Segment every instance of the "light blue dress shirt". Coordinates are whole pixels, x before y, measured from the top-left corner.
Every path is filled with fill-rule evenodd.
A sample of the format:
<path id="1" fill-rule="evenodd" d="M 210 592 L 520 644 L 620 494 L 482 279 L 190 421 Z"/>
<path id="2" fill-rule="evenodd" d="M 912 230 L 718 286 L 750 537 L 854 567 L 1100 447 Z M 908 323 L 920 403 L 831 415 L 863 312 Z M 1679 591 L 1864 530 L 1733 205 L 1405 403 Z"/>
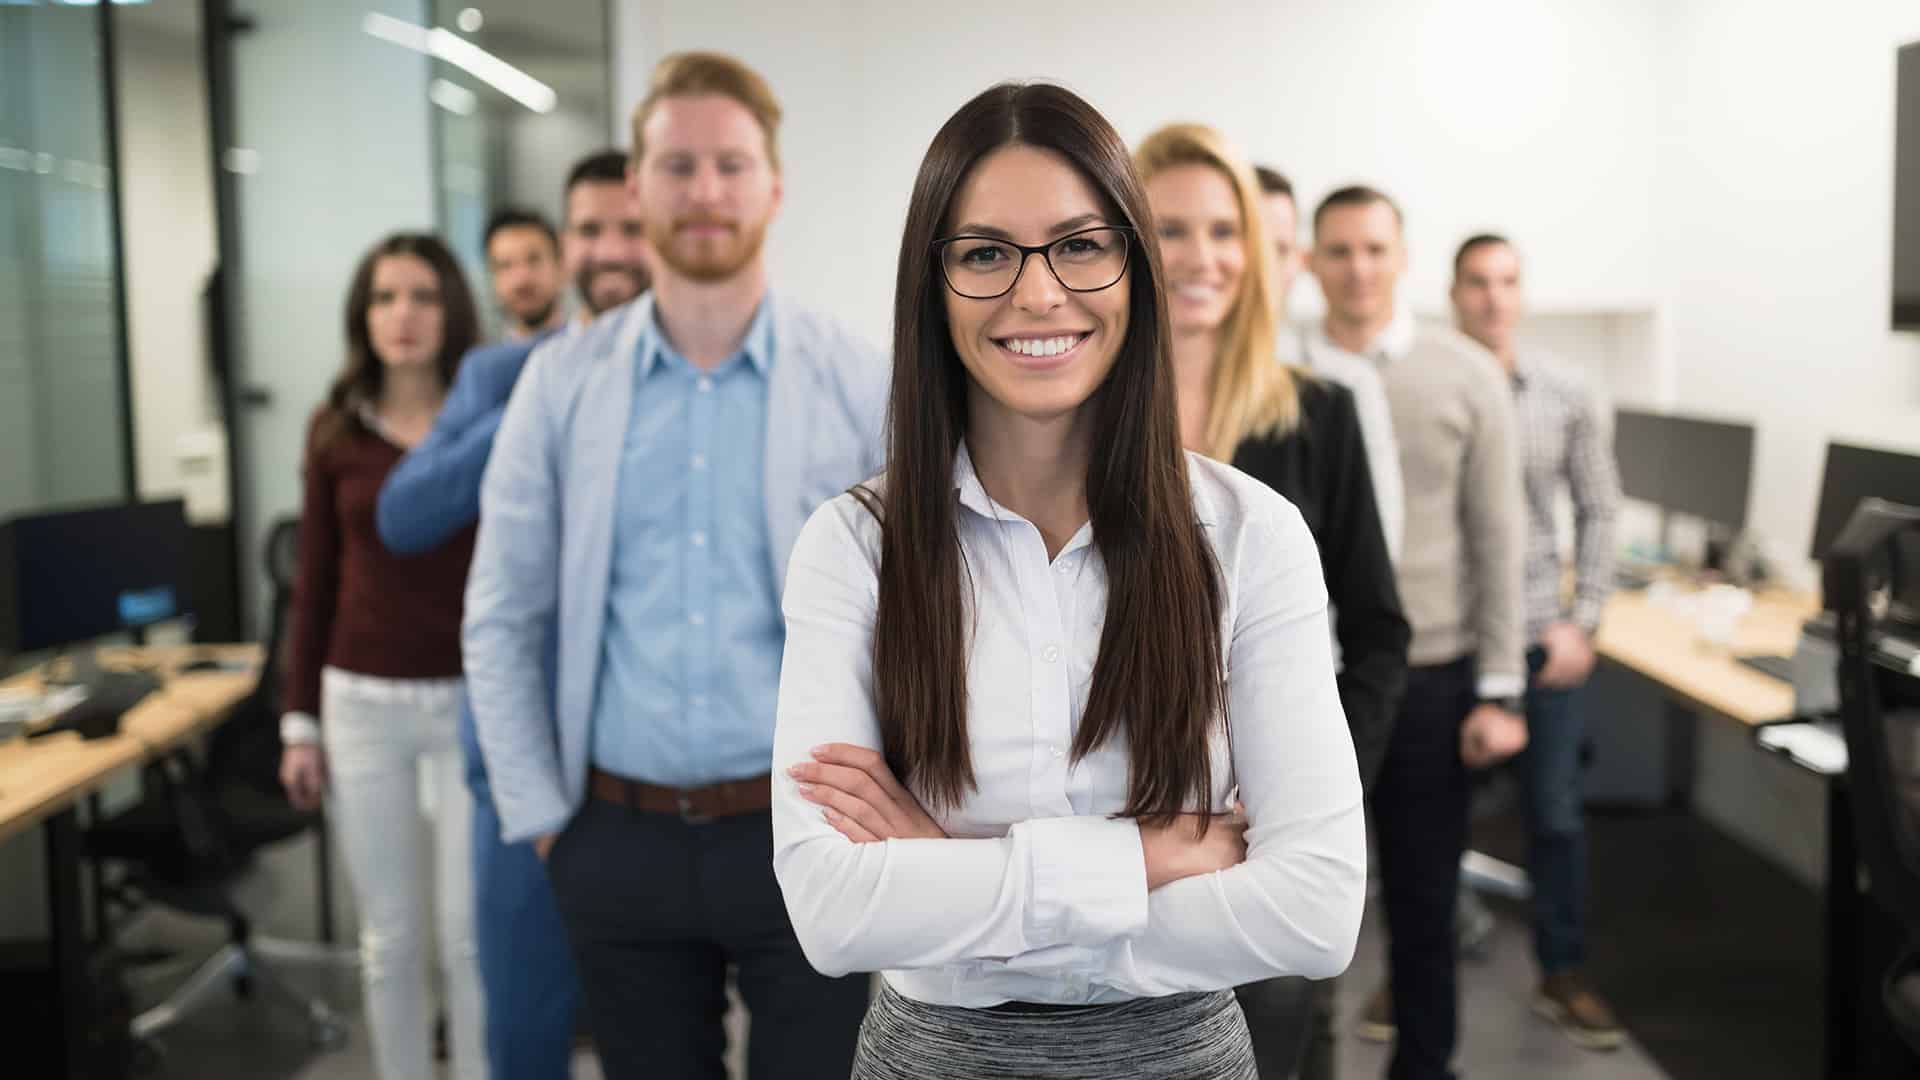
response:
<path id="1" fill-rule="evenodd" d="M 637 343 L 632 405 L 621 449 L 605 626 L 592 719 L 591 760 L 598 768 L 633 779 L 682 789 L 765 774 L 769 766 L 785 632 L 773 572 L 763 486 L 769 376 L 774 347 L 770 303 L 763 302 L 737 353 L 708 372 L 698 369 L 672 348 L 655 319 L 647 319 Z"/>

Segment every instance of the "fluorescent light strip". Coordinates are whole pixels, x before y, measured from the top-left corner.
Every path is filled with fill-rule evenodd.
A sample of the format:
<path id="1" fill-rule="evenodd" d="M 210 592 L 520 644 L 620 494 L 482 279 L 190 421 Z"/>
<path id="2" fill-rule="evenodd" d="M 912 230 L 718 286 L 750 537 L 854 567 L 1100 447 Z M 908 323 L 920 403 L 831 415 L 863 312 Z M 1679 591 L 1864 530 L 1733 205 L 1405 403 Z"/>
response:
<path id="1" fill-rule="evenodd" d="M 557 105 L 557 94 L 552 88 L 496 56 L 444 29 L 431 29 L 378 13 L 369 13 L 363 18 L 362 29 L 369 35 L 450 63 L 493 87 L 536 113 L 550 113 Z"/>
<path id="2" fill-rule="evenodd" d="M 471 90 L 443 78 L 435 78 L 430 85 L 428 94 L 430 101 L 449 112 L 462 116 L 472 115 L 477 107 L 477 97 Z"/>

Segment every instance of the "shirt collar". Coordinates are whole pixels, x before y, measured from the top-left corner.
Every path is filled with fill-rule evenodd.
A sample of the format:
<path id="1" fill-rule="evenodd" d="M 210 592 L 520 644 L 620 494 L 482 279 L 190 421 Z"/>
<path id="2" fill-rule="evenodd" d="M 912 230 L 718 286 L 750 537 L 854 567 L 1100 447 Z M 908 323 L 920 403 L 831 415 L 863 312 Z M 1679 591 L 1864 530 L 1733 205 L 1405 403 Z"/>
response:
<path id="1" fill-rule="evenodd" d="M 1369 361 L 1392 363 L 1404 357 L 1413 347 L 1417 331 L 1417 324 L 1410 309 L 1397 304 L 1393 317 L 1371 343 L 1358 353 L 1348 353 Z M 1315 323 L 1313 330 L 1314 347 L 1348 352 L 1333 341 L 1326 331 L 1324 318 Z"/>
<path id="2" fill-rule="evenodd" d="M 1410 309 L 1400 305 L 1396 309 L 1393 319 L 1370 347 L 1369 352 L 1375 355 L 1382 355 L 1389 361 L 1396 361 L 1407 355 L 1413 348 L 1416 335 L 1416 322 Z"/>
<path id="3" fill-rule="evenodd" d="M 973 466 L 968 448 L 963 438 L 957 449 L 954 462 L 953 479 L 954 493 L 961 505 L 983 516 L 991 518 L 1005 516 L 1008 512 L 995 505 L 985 491 Z"/>
<path id="4" fill-rule="evenodd" d="M 744 353 L 752 367 L 764 378 L 769 374 L 773 356 L 774 340 L 773 297 L 770 291 L 763 296 L 735 357 Z M 663 355 L 685 360 L 667 340 L 658 320 L 658 302 L 646 305 L 637 345 L 638 374 L 643 378 L 650 376 Z M 734 357 L 729 357 L 726 363 L 731 363 Z"/>
<path id="5" fill-rule="evenodd" d="M 383 420 L 373 404 L 366 400 L 357 400 L 352 407 L 357 417 L 369 432 L 396 447 L 404 449 L 405 447 Z"/>
<path id="6" fill-rule="evenodd" d="M 979 480 L 964 438 L 956 451 L 953 474 L 953 488 L 955 496 L 962 506 L 990 519 L 1018 518 L 1012 511 L 992 501 Z M 1218 519 L 1217 509 L 1208 494 L 1195 481 L 1191 455 L 1183 454 L 1189 473 L 1189 479 L 1196 517 L 1204 527 L 1214 527 Z"/>
<path id="7" fill-rule="evenodd" d="M 1540 370 L 1539 364 L 1525 351 L 1516 352 L 1514 366 L 1510 376 L 1516 388 L 1524 389 L 1532 381 L 1536 378 Z"/>

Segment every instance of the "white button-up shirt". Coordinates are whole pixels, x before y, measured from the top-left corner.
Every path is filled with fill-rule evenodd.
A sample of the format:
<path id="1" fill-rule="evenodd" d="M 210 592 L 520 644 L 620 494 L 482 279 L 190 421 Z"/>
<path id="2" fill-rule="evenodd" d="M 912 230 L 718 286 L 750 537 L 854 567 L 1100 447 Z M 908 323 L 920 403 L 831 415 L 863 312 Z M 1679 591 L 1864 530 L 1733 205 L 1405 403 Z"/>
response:
<path id="1" fill-rule="evenodd" d="M 1006 1002 L 1097 1003 L 1232 986 L 1277 975 L 1333 976 L 1351 960 L 1363 903 L 1366 858 L 1360 782 L 1338 694 L 1327 630 L 1327 596 L 1314 542 L 1295 508 L 1260 482 L 1198 455 L 1187 455 L 1195 505 L 1223 575 L 1231 734 L 1215 729 L 1212 810 L 1229 810 L 1236 781 L 1250 821 L 1248 859 L 1226 871 L 1182 879 L 1148 892 L 1138 825 L 1112 817 L 1127 801 L 1129 760 L 1121 738 L 1074 762 L 1070 753 L 1088 696 L 1105 615 L 1107 580 L 1089 525 L 1050 560 L 1037 527 L 988 498 L 963 446 L 954 464 L 958 530 L 973 614 L 967 677 L 968 733 L 978 788 L 938 819 L 951 838 L 854 844 L 830 827 L 784 772 L 824 742 L 882 746 L 872 695 L 872 646 L 880 549 L 879 524 L 850 494 L 815 512 L 793 550 L 784 602 L 787 632 L 774 752 L 774 865 L 800 942 L 813 965 L 827 974 L 880 970 L 899 993 L 927 1003 L 980 1007 Z"/>
<path id="2" fill-rule="evenodd" d="M 1398 565 L 1403 548 L 1405 499 L 1397 439 L 1381 372 L 1387 364 L 1404 356 L 1414 343 L 1415 324 L 1411 313 L 1402 308 L 1363 355 L 1352 353 L 1335 344 L 1326 333 L 1323 322 L 1297 328 L 1294 338 L 1298 363 L 1347 388 L 1354 396 L 1375 493 L 1376 504 L 1391 559 Z"/>

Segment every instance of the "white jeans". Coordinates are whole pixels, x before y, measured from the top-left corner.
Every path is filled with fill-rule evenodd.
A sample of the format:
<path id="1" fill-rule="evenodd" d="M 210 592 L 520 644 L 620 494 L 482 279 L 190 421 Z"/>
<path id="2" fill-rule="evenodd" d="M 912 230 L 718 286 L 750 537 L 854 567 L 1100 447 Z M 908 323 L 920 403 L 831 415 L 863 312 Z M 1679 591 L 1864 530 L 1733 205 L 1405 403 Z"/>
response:
<path id="1" fill-rule="evenodd" d="M 358 675 L 329 667 L 322 670 L 322 735 L 331 780 L 330 823 L 341 844 L 359 911 L 364 996 L 377 1072 L 381 1080 L 432 1080 L 436 1073 L 431 1050 L 432 1002 L 428 979 L 428 945 L 437 921 L 453 1078 L 485 1080 L 484 1021 L 473 934 L 470 795 L 464 781 L 457 723 L 464 695 L 459 679 L 395 680 Z M 431 857 L 437 913 L 431 910 L 425 872 Z M 424 812 L 434 825 L 430 852 L 419 820 Z"/>

